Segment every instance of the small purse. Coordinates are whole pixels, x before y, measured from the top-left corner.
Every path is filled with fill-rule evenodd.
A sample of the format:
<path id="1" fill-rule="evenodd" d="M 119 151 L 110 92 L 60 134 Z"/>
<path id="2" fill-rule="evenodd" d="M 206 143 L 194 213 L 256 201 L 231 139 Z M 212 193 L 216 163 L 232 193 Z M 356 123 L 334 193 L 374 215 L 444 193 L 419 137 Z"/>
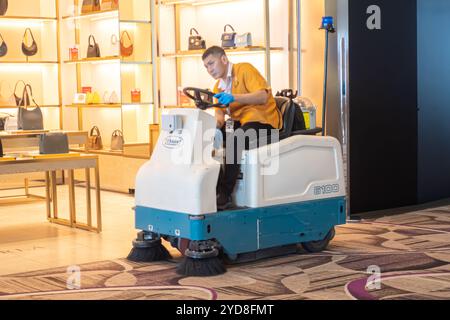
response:
<path id="1" fill-rule="evenodd" d="M 190 33 L 189 40 L 189 44 L 188 49 L 191 50 L 199 50 L 206 49 L 206 42 L 202 38 L 198 32 L 195 28 L 191 28 Z M 195 33 L 195 35 L 193 35 L 193 30 Z"/>
<path id="2" fill-rule="evenodd" d="M 101 9 L 101 7 L 100 0 L 83 0 L 81 12 L 82 14 L 89 13 L 102 10 Z"/>
<path id="3" fill-rule="evenodd" d="M 111 142 L 111 151 L 123 151 L 124 141 L 124 139 L 123 134 L 121 130 L 116 130 L 112 133 Z"/>
<path id="4" fill-rule="evenodd" d="M 251 33 L 248 32 L 241 35 L 237 35 L 236 38 L 236 47 L 251 47 L 252 45 L 252 37 Z"/>
<path id="5" fill-rule="evenodd" d="M 100 133 L 100 132 L 97 126 L 94 126 L 90 131 L 90 133 L 88 139 L 88 143 L 87 148 L 93 150 L 100 150 L 103 148 L 102 139 Z"/>
<path id="6" fill-rule="evenodd" d="M 101 10 L 103 11 L 108 10 L 113 10 L 117 9 L 119 4 L 119 0 L 102 0 L 101 6 Z"/>
<path id="7" fill-rule="evenodd" d="M 0 47 L 0 57 L 4 57 L 7 53 L 8 52 L 8 48 L 6 43 L 3 37 L 0 32 L 0 37 L 2 41 Z"/>
<path id="8" fill-rule="evenodd" d="M 97 58 L 101 56 L 100 51 L 100 49 L 98 43 L 96 43 L 95 37 L 92 35 L 89 36 L 87 54 L 87 58 Z M 93 44 L 91 44 L 91 39 L 93 40 Z"/>
<path id="9" fill-rule="evenodd" d="M 8 10 L 8 0 L 0 0 L 0 16 L 1 16 L 5 15 L 7 10 Z"/>
<path id="10" fill-rule="evenodd" d="M 69 147 L 68 138 L 67 134 L 61 133 L 46 133 L 39 136 L 39 150 L 40 154 L 62 154 L 69 153 Z"/>
<path id="11" fill-rule="evenodd" d="M 27 28 L 24 33 L 22 44 L 22 51 L 24 55 L 28 57 L 36 55 L 38 51 L 37 43 L 36 42 L 33 34 L 30 28 Z M 29 32 L 33 41 L 31 46 L 27 46 L 25 43 L 25 39 L 27 34 L 27 30 Z"/>
<path id="12" fill-rule="evenodd" d="M 225 48 L 234 48 L 236 45 L 235 41 L 236 37 L 236 33 L 233 27 L 229 24 L 226 24 L 224 28 L 224 32 L 221 39 L 222 41 L 222 47 Z M 227 32 L 227 27 L 230 27 L 232 31 L 233 32 Z"/>
<path id="13" fill-rule="evenodd" d="M 121 56 L 126 57 L 128 57 L 132 55 L 134 50 L 134 47 L 133 42 L 131 37 L 127 31 L 123 31 L 120 40 L 120 50 Z M 124 42 L 124 38 L 125 34 L 127 36 L 131 44 L 127 47 L 125 47 Z"/>

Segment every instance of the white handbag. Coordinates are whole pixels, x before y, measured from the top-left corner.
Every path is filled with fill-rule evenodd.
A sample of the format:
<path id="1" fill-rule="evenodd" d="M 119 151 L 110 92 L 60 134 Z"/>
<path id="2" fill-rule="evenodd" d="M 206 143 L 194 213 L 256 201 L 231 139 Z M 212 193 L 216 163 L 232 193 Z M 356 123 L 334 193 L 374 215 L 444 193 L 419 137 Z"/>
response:
<path id="1" fill-rule="evenodd" d="M 236 42 L 236 47 L 248 47 L 252 46 L 252 36 L 250 32 L 248 32 L 241 35 L 238 35 L 237 34 L 235 44 Z"/>
<path id="2" fill-rule="evenodd" d="M 17 116 L 10 116 L 6 119 L 5 124 L 5 131 L 17 131 L 18 129 L 18 120 Z"/>

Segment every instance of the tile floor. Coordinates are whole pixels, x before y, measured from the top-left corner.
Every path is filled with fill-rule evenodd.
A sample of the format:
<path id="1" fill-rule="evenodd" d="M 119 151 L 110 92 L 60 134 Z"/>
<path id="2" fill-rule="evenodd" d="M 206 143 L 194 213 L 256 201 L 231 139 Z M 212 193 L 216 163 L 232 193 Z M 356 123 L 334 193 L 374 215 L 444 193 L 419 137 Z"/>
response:
<path id="1" fill-rule="evenodd" d="M 0 206 L 0 275 L 37 270 L 52 267 L 75 265 L 91 262 L 126 257 L 131 247 L 131 242 L 137 234 L 134 228 L 134 215 L 132 209 L 134 205 L 134 197 L 129 195 L 109 192 L 101 192 L 102 206 L 103 232 L 99 234 L 57 225 L 49 223 L 46 218 L 45 201 L 18 205 Z M 68 218 L 68 191 L 66 186 L 58 186 L 58 193 L 60 212 L 60 217 Z M 76 187 L 77 217 L 83 222 L 85 210 L 85 189 Z M 23 190 L 11 190 L 7 191 L 0 191 L 0 196 L 14 195 L 21 194 Z M 45 188 L 32 188 L 31 193 L 41 195 L 45 193 Z"/>

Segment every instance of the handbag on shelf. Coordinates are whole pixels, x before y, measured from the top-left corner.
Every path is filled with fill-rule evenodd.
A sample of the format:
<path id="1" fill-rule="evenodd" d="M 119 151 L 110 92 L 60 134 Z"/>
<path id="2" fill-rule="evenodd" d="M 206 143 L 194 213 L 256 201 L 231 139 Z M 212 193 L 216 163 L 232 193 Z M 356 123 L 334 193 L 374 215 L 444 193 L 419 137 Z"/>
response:
<path id="1" fill-rule="evenodd" d="M 10 115 L 10 116 L 6 118 L 4 126 L 4 130 L 7 131 L 13 131 L 18 130 L 18 121 L 17 116 L 13 115 Z"/>
<path id="2" fill-rule="evenodd" d="M 30 28 L 27 28 L 24 33 L 22 44 L 22 51 L 24 55 L 28 57 L 36 55 L 38 51 L 37 43 L 36 42 L 33 34 Z M 29 46 L 25 43 L 27 32 L 30 34 L 33 42 L 32 42 L 31 46 Z"/>
<path id="3" fill-rule="evenodd" d="M 89 104 L 99 104 L 101 103 L 101 99 L 100 94 L 96 91 L 92 93 L 87 93 L 86 99 L 86 103 Z"/>
<path id="4" fill-rule="evenodd" d="M 98 127 L 96 126 L 94 126 L 90 131 L 90 133 L 88 139 L 88 143 L 87 148 L 91 150 L 101 150 L 103 147 L 101 135 Z"/>
<path id="5" fill-rule="evenodd" d="M 188 49 L 191 50 L 197 50 L 206 49 L 206 42 L 202 38 L 198 32 L 195 28 L 191 28 L 190 33 L 189 40 L 189 44 Z M 192 33 L 195 32 L 195 35 Z"/>
<path id="6" fill-rule="evenodd" d="M 100 49 L 98 43 L 96 43 L 95 37 L 92 35 L 89 36 L 87 54 L 87 58 L 97 58 L 101 56 L 100 51 Z M 91 44 L 91 39 L 93 40 L 93 44 Z"/>
<path id="7" fill-rule="evenodd" d="M 251 47 L 252 45 L 252 36 L 250 32 L 248 32 L 241 35 L 238 35 L 237 34 L 235 44 L 236 42 L 236 47 Z"/>
<path id="8" fill-rule="evenodd" d="M 67 134 L 58 132 L 56 133 L 47 133 L 39 135 L 39 154 L 62 154 L 69 153 L 69 147 L 68 138 Z"/>
<path id="9" fill-rule="evenodd" d="M 9 85 L 6 81 L 0 80 L 0 106 L 16 106 L 14 95 L 11 91 L 11 87 Z M 7 83 L 10 90 L 10 93 L 5 96 L 3 94 L 3 83 Z"/>
<path id="10" fill-rule="evenodd" d="M 0 38 L 2 41 L 0 47 L 0 57 L 2 57 L 6 56 L 7 52 L 8 52 L 8 48 L 6 43 L 1 33 L 0 34 Z"/>
<path id="11" fill-rule="evenodd" d="M 116 130 L 112 133 L 111 142 L 111 151 L 123 151 L 124 141 L 124 139 L 123 134 L 121 130 Z"/>
<path id="12" fill-rule="evenodd" d="M 27 84 L 24 89 L 22 101 L 24 102 L 27 95 L 31 101 L 35 106 L 31 109 L 27 109 L 30 107 L 30 103 L 19 106 L 18 110 L 17 119 L 17 125 L 19 130 L 43 130 L 44 126 L 43 125 L 43 115 L 41 109 L 34 99 L 33 97 L 32 90 L 31 86 Z M 28 94 L 28 90 L 30 91 Z"/>
<path id="13" fill-rule="evenodd" d="M 112 34 L 111 37 L 111 45 L 112 51 L 114 56 L 118 55 L 119 50 L 120 50 L 119 40 L 116 34 Z"/>
<path id="14" fill-rule="evenodd" d="M 88 13 L 99 11 L 101 10 L 101 7 L 100 0 L 83 0 L 82 5 L 81 13 L 83 14 Z"/>
<path id="15" fill-rule="evenodd" d="M 16 106 L 21 106 L 30 105 L 30 98 L 26 89 L 27 84 L 22 80 L 20 80 L 16 82 L 13 94 L 15 100 Z M 22 96 L 17 96 L 16 91 L 19 83 L 23 83 L 24 87 L 22 92 Z"/>
<path id="16" fill-rule="evenodd" d="M 109 10 L 113 10 L 118 9 L 119 1 L 120 0 L 102 0 L 101 6 L 101 10 L 104 11 Z"/>
<path id="17" fill-rule="evenodd" d="M 141 103 L 141 90 L 139 89 L 132 89 L 131 92 L 131 102 L 134 103 Z"/>
<path id="18" fill-rule="evenodd" d="M 224 32 L 221 39 L 222 41 L 222 48 L 234 48 L 236 45 L 235 41 L 236 37 L 236 33 L 233 27 L 229 24 L 226 24 L 224 28 Z M 227 32 L 227 27 L 230 27 L 232 31 L 233 32 Z"/>
<path id="19" fill-rule="evenodd" d="M 134 46 L 133 41 L 131 37 L 128 32 L 127 30 L 123 31 L 121 36 L 120 39 L 120 50 L 121 56 L 126 57 L 128 57 L 132 55 L 134 50 Z M 126 35 L 131 43 L 130 46 L 126 47 L 124 43 L 124 36 Z"/>
<path id="20" fill-rule="evenodd" d="M 8 0 L 0 0 L 0 16 L 1 16 L 5 15 L 8 9 Z"/>
<path id="21" fill-rule="evenodd" d="M 119 98 L 116 92 L 117 91 L 113 91 L 110 96 L 108 91 L 105 91 L 104 95 L 103 96 L 103 102 L 106 104 L 118 104 L 119 102 Z"/>
<path id="22" fill-rule="evenodd" d="M 4 131 L 6 127 L 6 123 L 9 117 L 11 117 L 13 116 L 7 113 L 4 113 L 0 112 L 0 131 Z"/>

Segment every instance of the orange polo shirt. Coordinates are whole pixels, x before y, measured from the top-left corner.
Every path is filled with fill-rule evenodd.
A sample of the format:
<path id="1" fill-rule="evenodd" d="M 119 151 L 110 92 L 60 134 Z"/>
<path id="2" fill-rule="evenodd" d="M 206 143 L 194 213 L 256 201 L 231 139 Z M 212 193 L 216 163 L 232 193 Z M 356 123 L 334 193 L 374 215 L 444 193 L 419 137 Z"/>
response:
<path id="1" fill-rule="evenodd" d="M 253 93 L 264 89 L 270 95 L 267 104 L 263 105 L 245 105 L 235 102 L 230 105 L 231 118 L 235 121 L 239 121 L 243 125 L 250 122 L 257 122 L 270 125 L 276 129 L 281 129 L 282 125 L 281 114 L 277 106 L 271 90 L 268 86 L 266 81 L 264 78 L 255 67 L 248 63 L 241 63 L 237 64 L 234 64 L 232 70 L 232 94 L 244 94 Z M 216 84 L 213 90 L 214 94 L 222 92 L 219 88 L 220 79 Z"/>

